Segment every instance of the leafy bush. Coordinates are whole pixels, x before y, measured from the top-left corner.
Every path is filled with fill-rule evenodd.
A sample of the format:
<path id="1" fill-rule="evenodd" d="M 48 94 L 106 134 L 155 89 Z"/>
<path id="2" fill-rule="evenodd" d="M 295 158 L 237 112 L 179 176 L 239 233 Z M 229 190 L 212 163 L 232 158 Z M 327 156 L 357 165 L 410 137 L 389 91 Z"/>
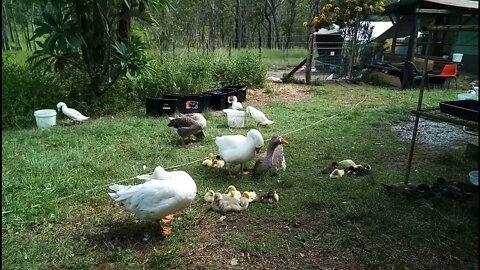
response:
<path id="1" fill-rule="evenodd" d="M 4 63 L 2 67 L 2 128 L 23 127 L 35 124 L 34 111 L 40 109 L 56 109 L 56 104 L 60 101 L 65 100 L 70 93 L 76 90 L 71 86 L 75 85 L 69 80 L 61 75 L 53 73 L 44 73 L 44 74 L 33 72 L 25 66 L 13 64 Z"/>
<path id="2" fill-rule="evenodd" d="M 2 129 L 32 127 L 36 124 L 33 114 L 34 110 L 49 108 L 56 109 L 56 104 L 61 101 L 89 116 L 111 114 L 144 106 L 145 97 L 160 97 L 165 94 L 172 93 L 199 93 L 224 85 L 241 84 L 249 86 L 262 86 L 265 82 L 266 68 L 256 55 L 245 53 L 231 58 L 195 53 L 177 55 L 165 55 L 151 62 L 151 71 L 134 78 L 121 78 L 100 98 L 92 102 L 88 82 L 86 75 L 77 70 L 66 70 L 61 73 L 54 73 L 50 72 L 42 73 L 31 69 L 27 66 L 15 64 L 10 61 L 4 61 L 2 68 L 2 118 L 3 122 Z"/>
<path id="3" fill-rule="evenodd" d="M 217 73 L 215 77 L 220 81 L 229 84 L 239 84 L 249 86 L 263 86 L 265 82 L 266 71 L 267 73 L 266 67 L 261 60 L 257 55 L 245 52 L 245 53 L 237 55 L 233 60 L 223 58 L 216 62 L 218 66 L 216 70 Z"/>

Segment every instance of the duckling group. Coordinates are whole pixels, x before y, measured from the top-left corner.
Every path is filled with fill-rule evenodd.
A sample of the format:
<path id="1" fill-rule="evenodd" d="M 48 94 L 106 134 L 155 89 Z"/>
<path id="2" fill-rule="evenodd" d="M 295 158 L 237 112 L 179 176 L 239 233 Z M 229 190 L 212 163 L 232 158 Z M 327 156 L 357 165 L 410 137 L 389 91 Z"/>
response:
<path id="1" fill-rule="evenodd" d="M 273 204 L 279 202 L 279 196 L 275 190 L 271 189 L 266 193 L 261 195 L 257 195 L 255 191 L 246 191 L 242 192 L 238 191 L 236 187 L 230 184 L 224 194 L 212 190 L 208 190 L 204 196 L 204 200 L 210 204 L 210 209 L 214 211 L 218 212 L 224 215 L 229 212 L 237 212 L 245 210 L 249 207 L 250 203 L 256 202 L 260 202 L 269 204 Z"/>
<path id="2" fill-rule="evenodd" d="M 345 175 L 358 176 L 364 176 L 371 173 L 372 169 L 370 165 L 366 163 L 356 164 L 353 160 L 347 159 L 340 161 L 335 161 L 325 167 L 321 171 L 322 174 L 329 174 L 329 178 L 340 178 Z"/>

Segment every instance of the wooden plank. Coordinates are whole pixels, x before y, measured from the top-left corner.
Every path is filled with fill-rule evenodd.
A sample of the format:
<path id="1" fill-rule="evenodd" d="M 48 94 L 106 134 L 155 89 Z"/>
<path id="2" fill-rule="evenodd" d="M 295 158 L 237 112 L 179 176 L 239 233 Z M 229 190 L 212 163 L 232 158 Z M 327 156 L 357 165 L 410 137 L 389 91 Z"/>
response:
<path id="1" fill-rule="evenodd" d="M 307 59 L 306 57 L 305 59 L 300 62 L 294 69 L 287 74 L 287 77 L 290 77 L 291 76 L 306 63 Z"/>
<path id="2" fill-rule="evenodd" d="M 432 14 L 452 14 L 454 13 L 450 11 L 445 9 L 433 9 L 417 8 L 416 11 L 417 13 Z"/>
<path id="3" fill-rule="evenodd" d="M 478 25 L 442 25 L 440 26 L 434 26 L 428 27 L 426 28 L 430 31 L 478 31 Z"/>

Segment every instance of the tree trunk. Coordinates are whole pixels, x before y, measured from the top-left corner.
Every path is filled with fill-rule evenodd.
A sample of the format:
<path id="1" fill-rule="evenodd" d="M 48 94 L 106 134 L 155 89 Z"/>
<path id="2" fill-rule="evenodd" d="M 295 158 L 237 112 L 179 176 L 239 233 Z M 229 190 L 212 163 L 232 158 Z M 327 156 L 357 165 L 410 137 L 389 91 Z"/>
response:
<path id="1" fill-rule="evenodd" d="M 10 35 L 10 41 L 13 42 L 15 41 L 12 29 L 12 27 L 11 23 L 9 19 L 9 16 L 7 16 L 7 9 L 4 2 L 2 2 L 3 10 L 4 14 L 4 18 L 8 26 L 8 30 Z"/>
<path id="2" fill-rule="evenodd" d="M 239 48 L 241 47 L 240 38 L 241 40 L 240 33 L 240 17 L 241 19 L 240 10 L 240 0 L 236 0 L 236 6 L 235 25 L 235 48 Z"/>
<path id="3" fill-rule="evenodd" d="M 272 48 L 272 24 L 268 10 L 268 4 L 267 2 L 268 0 L 265 1 L 264 12 L 264 16 L 267 23 L 266 29 L 267 31 L 267 39 L 266 44 L 267 48 Z"/>
<path id="4" fill-rule="evenodd" d="M 14 15 L 12 5 L 13 7 L 13 0 L 11 2 L 10 10 L 10 14 L 12 15 L 13 31 L 15 36 L 15 40 L 16 50 L 21 50 L 22 48 L 20 43 L 18 31 L 16 23 L 16 20 Z"/>
<path id="5" fill-rule="evenodd" d="M 35 5 L 36 4 L 32 3 L 32 9 L 31 22 L 30 26 L 31 24 L 31 30 L 33 34 L 34 32 L 34 26 L 35 10 Z M 33 46 L 33 50 L 36 50 L 37 49 L 35 40 L 32 40 Z M 27 26 L 28 28 L 28 23 Z"/>
<path id="6" fill-rule="evenodd" d="M 6 21 L 7 17 L 5 7 L 5 2 L 2 2 L 2 49 L 5 50 L 10 50 L 10 46 L 8 36 L 7 24 Z"/>
<path id="7" fill-rule="evenodd" d="M 120 16 L 118 24 L 118 41 L 120 41 L 127 45 L 130 43 L 131 27 L 132 22 L 131 11 L 129 7 L 123 2 L 122 4 L 121 11 L 119 15 Z"/>
<path id="8" fill-rule="evenodd" d="M 215 0 L 212 0 L 211 7 L 211 15 L 209 19 L 210 23 L 209 36 L 209 46 L 211 51 L 214 52 L 215 50 L 216 33 L 215 24 Z"/>

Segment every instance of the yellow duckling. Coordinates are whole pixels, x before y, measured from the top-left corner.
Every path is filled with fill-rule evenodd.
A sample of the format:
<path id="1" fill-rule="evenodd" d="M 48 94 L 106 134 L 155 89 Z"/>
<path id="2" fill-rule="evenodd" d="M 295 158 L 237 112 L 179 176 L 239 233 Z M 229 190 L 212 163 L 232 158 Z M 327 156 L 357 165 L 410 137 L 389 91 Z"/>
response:
<path id="1" fill-rule="evenodd" d="M 215 157 L 213 153 L 209 153 L 207 159 L 202 162 L 202 165 L 209 167 L 212 167 L 214 164 L 214 159 Z"/>
<path id="2" fill-rule="evenodd" d="M 237 199 L 240 199 L 242 196 L 241 192 L 237 190 L 235 186 L 232 185 L 228 186 L 228 187 L 225 193 L 225 194 L 229 194 L 233 197 Z"/>
<path id="3" fill-rule="evenodd" d="M 224 167 L 225 163 L 225 161 L 221 159 L 221 156 L 220 155 L 216 155 L 214 160 L 214 164 L 213 166 L 217 168 L 221 168 Z"/>
<path id="4" fill-rule="evenodd" d="M 205 201 L 210 203 L 214 201 L 214 197 L 215 193 L 214 191 L 210 189 L 211 190 L 208 190 L 204 196 L 204 199 Z"/>
<path id="5" fill-rule="evenodd" d="M 257 194 L 254 192 L 250 192 L 246 191 L 242 193 L 242 198 L 245 198 L 249 203 L 255 201 L 257 198 Z"/>

